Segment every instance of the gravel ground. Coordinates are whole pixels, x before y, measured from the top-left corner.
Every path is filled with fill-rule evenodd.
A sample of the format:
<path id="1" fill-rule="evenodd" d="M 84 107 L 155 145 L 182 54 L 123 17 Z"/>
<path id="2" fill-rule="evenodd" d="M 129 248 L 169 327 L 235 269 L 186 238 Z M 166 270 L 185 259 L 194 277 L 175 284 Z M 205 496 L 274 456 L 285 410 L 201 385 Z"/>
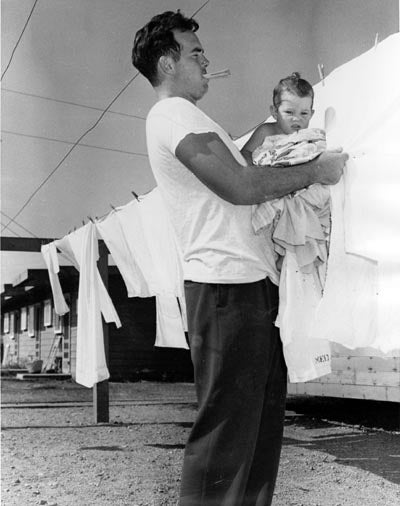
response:
<path id="1" fill-rule="evenodd" d="M 44 381 L 24 382 L 7 379 L 2 382 L 2 506 L 52 505 L 57 506 L 175 506 L 177 502 L 184 445 L 194 418 L 196 408 L 193 385 L 182 383 L 155 383 L 147 382 L 110 384 L 110 423 L 96 425 L 93 420 L 92 392 L 69 381 Z M 336 400 L 289 398 L 281 462 L 273 506 L 394 506 L 400 503 L 400 441 L 398 407 L 391 404 Z"/>

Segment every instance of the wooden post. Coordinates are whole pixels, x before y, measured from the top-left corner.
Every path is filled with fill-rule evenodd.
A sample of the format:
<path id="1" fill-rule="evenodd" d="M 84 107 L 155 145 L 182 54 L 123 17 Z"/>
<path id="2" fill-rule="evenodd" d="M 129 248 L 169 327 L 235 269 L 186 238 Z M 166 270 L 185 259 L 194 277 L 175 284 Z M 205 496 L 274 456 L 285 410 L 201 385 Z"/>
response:
<path id="1" fill-rule="evenodd" d="M 95 423 L 109 423 L 109 382 L 107 380 L 95 384 L 93 388 L 93 406 Z M 100 275 L 106 288 L 108 288 L 108 249 L 103 241 L 99 241 L 99 254 L 98 267 Z M 103 317 L 102 322 L 103 326 L 104 346 L 107 366 L 109 367 L 109 343 L 108 326 Z"/>

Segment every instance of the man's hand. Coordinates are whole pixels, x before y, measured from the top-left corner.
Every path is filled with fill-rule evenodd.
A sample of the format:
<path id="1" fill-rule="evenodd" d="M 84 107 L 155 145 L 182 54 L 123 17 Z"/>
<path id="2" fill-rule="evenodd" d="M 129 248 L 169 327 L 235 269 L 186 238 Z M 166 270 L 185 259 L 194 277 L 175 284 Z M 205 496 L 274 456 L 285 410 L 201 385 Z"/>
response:
<path id="1" fill-rule="evenodd" d="M 327 150 L 320 155 L 316 161 L 315 182 L 328 185 L 336 184 L 341 178 L 345 164 L 349 157 L 347 153 L 343 153 L 341 148 L 336 148 L 338 149 Z"/>

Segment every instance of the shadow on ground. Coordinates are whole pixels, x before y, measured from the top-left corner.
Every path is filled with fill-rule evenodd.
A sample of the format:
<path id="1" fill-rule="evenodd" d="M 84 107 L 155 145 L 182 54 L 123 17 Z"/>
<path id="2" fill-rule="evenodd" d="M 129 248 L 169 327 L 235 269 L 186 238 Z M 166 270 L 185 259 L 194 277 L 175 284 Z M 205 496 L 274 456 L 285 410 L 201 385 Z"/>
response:
<path id="1" fill-rule="evenodd" d="M 298 414 L 307 415 L 307 417 L 314 417 L 318 419 L 324 419 L 335 422 L 353 425 L 361 427 L 380 429 L 391 431 L 400 431 L 400 404 L 392 402 L 385 402 L 357 399 L 348 399 L 307 396 L 289 396 L 287 400 L 287 409 L 291 410 Z"/>

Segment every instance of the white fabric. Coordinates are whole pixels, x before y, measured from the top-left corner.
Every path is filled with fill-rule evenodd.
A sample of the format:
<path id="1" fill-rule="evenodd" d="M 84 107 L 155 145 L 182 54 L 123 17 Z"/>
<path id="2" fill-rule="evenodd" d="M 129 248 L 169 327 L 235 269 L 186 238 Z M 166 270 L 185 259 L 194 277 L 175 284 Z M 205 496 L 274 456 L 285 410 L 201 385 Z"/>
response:
<path id="1" fill-rule="evenodd" d="M 400 81 L 400 66 L 392 64 L 400 53 L 400 34 L 394 34 L 369 51 L 332 72 L 325 80 L 325 85 L 320 84 L 315 87 L 315 114 L 309 126 L 322 127 L 324 111 L 331 107 L 335 114 L 334 122 L 327 131 L 328 146 L 342 145 L 351 157 L 345 172 L 344 182 L 331 188 L 332 206 L 332 226 L 331 249 L 328 261 L 327 278 L 324 294 L 313 324 L 313 337 L 326 337 L 349 348 L 372 346 L 385 352 L 400 348 L 400 299 L 399 295 L 400 277 L 400 202 L 398 190 L 400 186 L 400 148 L 398 130 L 398 113 L 400 109 L 400 90 L 398 86 L 388 86 L 389 82 L 395 83 Z M 377 90 L 384 90 L 377 100 Z"/>
<path id="2" fill-rule="evenodd" d="M 377 315 L 377 303 L 376 294 L 378 290 L 377 265 L 373 260 L 346 254 L 344 247 L 343 192 L 344 183 L 342 179 L 338 184 L 331 188 L 332 202 L 331 206 L 332 224 L 326 281 L 322 299 L 316 310 L 312 307 L 304 306 L 312 323 L 310 335 L 316 339 L 329 339 L 350 348 L 370 346 L 373 342 L 376 331 Z"/>
<path id="3" fill-rule="evenodd" d="M 183 262 L 174 230 L 170 222 L 168 213 L 158 187 L 140 198 L 137 208 L 144 232 L 144 237 L 150 254 L 155 281 L 154 292 L 157 296 L 156 302 L 157 308 L 157 329 L 156 346 L 166 346 L 188 348 L 184 332 L 187 328 L 186 313 L 186 304 L 184 296 Z M 163 321 L 168 319 L 171 314 L 173 319 L 179 316 L 179 323 Z"/>
<path id="4" fill-rule="evenodd" d="M 65 300 L 60 283 L 58 275 L 60 269 L 58 259 L 57 253 L 57 249 L 54 242 L 41 246 L 41 252 L 47 267 L 49 275 L 49 278 L 53 296 L 55 312 L 59 315 L 63 315 L 69 311 L 69 308 Z"/>
<path id="5" fill-rule="evenodd" d="M 371 148 L 362 156 L 358 156 L 346 172 L 344 218 L 346 234 L 345 239 L 345 247 L 347 252 L 360 255 L 381 262 L 398 262 L 400 253 L 400 200 L 399 196 L 400 184 L 399 173 L 400 169 L 399 148 L 397 153 L 386 153 L 381 151 L 381 144 L 374 139 L 378 144 L 374 147 L 375 153 Z M 400 140 L 400 129 L 397 125 L 397 130 L 392 130 L 399 143 Z M 400 113 L 400 103 L 398 109 Z"/>
<path id="6" fill-rule="evenodd" d="M 283 352 L 288 371 L 289 379 L 291 383 L 309 381 L 331 372 L 331 358 L 330 345 L 327 340 L 315 339 L 310 338 L 310 312 L 314 311 L 321 298 L 320 289 L 313 272 L 309 273 L 302 272 L 298 266 L 298 262 L 295 253 L 288 250 L 283 260 L 279 290 L 279 296 L 280 300 L 278 317 L 275 323 L 280 329 L 280 334 L 283 345 Z M 303 311 L 306 306 L 307 311 Z"/>
<path id="7" fill-rule="evenodd" d="M 162 347 L 189 348 L 186 342 L 184 331 L 184 323 L 180 309 L 175 296 L 174 295 L 156 295 L 156 339 L 155 346 Z"/>
<path id="8" fill-rule="evenodd" d="M 79 280 L 78 305 L 77 346 L 76 381 L 90 389 L 95 384 L 109 378 L 109 374 L 105 357 L 103 332 L 101 314 L 102 312 L 106 322 L 115 322 L 117 327 L 121 326 L 120 321 L 97 268 L 97 261 L 99 257 L 96 229 L 95 224 L 89 223 L 83 227 L 59 240 L 55 241 L 56 246 L 74 262 L 79 268 L 80 273 Z"/>
<path id="9" fill-rule="evenodd" d="M 231 283 L 244 283 L 257 281 L 267 276 L 276 279 L 276 270 L 272 251 L 266 250 L 261 237 L 254 235 L 251 226 L 251 206 L 243 206 L 233 205 L 219 197 L 209 189 L 175 157 L 175 149 L 186 136 L 192 133 L 199 134 L 209 132 L 215 132 L 229 148 L 232 154 L 240 164 L 246 165 L 245 160 L 226 132 L 192 103 L 180 97 L 163 99 L 155 104 L 148 115 L 146 125 L 148 154 L 152 168 L 163 198 L 183 256 L 184 266 L 184 279 L 200 282 Z"/>
<path id="10" fill-rule="evenodd" d="M 105 240 L 112 241 L 115 249 L 124 250 L 113 257 L 120 270 L 126 273 L 131 285 L 140 278 L 141 296 L 156 296 L 157 318 L 156 346 L 162 346 L 188 348 L 184 332 L 187 328 L 183 283 L 182 260 L 176 243 L 174 231 L 169 221 L 158 187 L 146 195 L 134 200 L 126 205 L 118 208 L 112 215 L 112 220 L 119 222 L 117 227 L 107 226 L 101 228 L 101 234 Z M 179 313 L 179 321 L 174 319 Z M 101 223 L 108 223 L 108 218 Z M 121 232 L 123 239 L 118 238 Z"/>
<path id="11" fill-rule="evenodd" d="M 82 269 L 85 269 L 83 277 L 87 273 L 88 263 L 93 264 L 96 274 L 96 280 L 94 285 L 99 296 L 99 306 L 105 320 L 108 323 L 114 322 L 118 328 L 121 326 L 120 320 L 102 279 L 97 268 L 97 261 L 99 257 L 96 229 L 95 225 L 91 222 L 65 237 L 68 241 L 73 254 L 79 266 L 80 280 L 82 276 Z M 62 243 L 59 240 L 55 241 L 57 247 L 62 248 Z M 85 251 L 91 247 L 90 255 Z M 86 236 L 90 234 L 90 243 Z M 91 241 L 93 241 L 93 247 Z"/>
<path id="12" fill-rule="evenodd" d="M 168 215 L 159 188 L 155 188 L 149 193 L 140 197 L 140 201 L 136 205 L 144 234 L 144 240 L 147 246 L 152 264 L 152 270 L 155 279 L 154 281 L 155 285 L 153 289 L 155 294 L 170 294 L 179 297 L 183 297 L 183 276 L 182 259 L 177 245 L 174 231 L 170 223 Z"/>
<path id="13" fill-rule="evenodd" d="M 113 259 L 119 270 L 127 288 L 128 297 L 146 297 L 150 296 L 150 290 L 141 270 L 138 265 L 134 255 L 126 240 L 126 236 L 122 227 L 121 222 L 117 215 L 118 210 L 112 212 L 103 220 L 96 222 L 97 230 L 105 242 L 111 254 Z M 142 241 L 143 237 L 134 237 L 132 241 Z"/>

